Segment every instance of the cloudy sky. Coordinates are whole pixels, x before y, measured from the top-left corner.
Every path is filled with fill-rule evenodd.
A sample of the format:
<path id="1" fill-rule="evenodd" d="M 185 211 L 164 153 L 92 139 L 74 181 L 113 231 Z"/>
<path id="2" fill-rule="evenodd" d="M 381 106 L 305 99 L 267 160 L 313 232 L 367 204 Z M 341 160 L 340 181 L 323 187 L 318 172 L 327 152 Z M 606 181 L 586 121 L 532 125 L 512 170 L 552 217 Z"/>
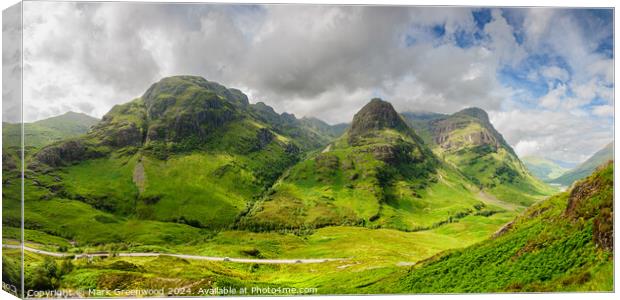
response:
<path id="1" fill-rule="evenodd" d="M 488 111 L 493 123 L 520 155 L 537 155 L 570 162 L 581 162 L 613 139 L 613 11 L 607 10 L 528 8 L 449 8 L 275 5 L 271 6 L 138 3 L 90 3 L 26 2 L 24 8 L 24 120 L 31 121 L 73 110 L 101 117 L 115 104 L 126 102 L 142 94 L 150 84 L 165 76 L 184 74 L 198 75 L 244 91 L 253 102 L 264 101 L 280 112 L 291 112 L 298 116 L 315 116 L 330 123 L 349 122 L 355 112 L 371 98 L 378 96 L 390 101 L 400 111 L 430 111 L 450 113 L 469 106 L 478 106 Z"/>

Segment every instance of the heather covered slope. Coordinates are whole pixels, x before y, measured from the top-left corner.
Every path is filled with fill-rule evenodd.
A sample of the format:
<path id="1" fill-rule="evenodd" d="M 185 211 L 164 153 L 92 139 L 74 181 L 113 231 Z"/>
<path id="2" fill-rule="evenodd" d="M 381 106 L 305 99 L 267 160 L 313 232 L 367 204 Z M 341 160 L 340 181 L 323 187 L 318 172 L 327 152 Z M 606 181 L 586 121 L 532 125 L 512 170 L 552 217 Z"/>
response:
<path id="1" fill-rule="evenodd" d="M 498 208 L 488 207 L 471 192 L 476 188 L 454 169 L 442 163 L 431 151 L 388 102 L 374 98 L 356 114 L 350 128 L 343 136 L 331 143 L 320 152 L 295 165 L 275 184 L 266 196 L 259 200 L 242 220 L 240 226 L 254 230 L 264 230 L 284 228 L 315 228 L 332 225 L 355 225 L 373 228 L 384 227 L 410 231 L 430 229 L 451 222 L 468 215 L 479 213 L 493 214 Z"/>
<path id="2" fill-rule="evenodd" d="M 530 292 L 553 291 L 613 291 L 613 164 L 609 163 L 600 167 L 594 174 L 578 183 L 569 191 L 554 196 L 527 209 L 524 214 L 505 226 L 492 239 L 459 251 L 451 251 L 428 260 L 412 268 L 400 283 L 404 287 L 403 292 L 426 293 L 496 292 L 509 291 Z"/>
<path id="3" fill-rule="evenodd" d="M 484 110 L 477 108 L 467 108 L 451 115 L 410 113 L 403 114 L 411 126 L 424 137 L 436 155 L 455 167 L 482 190 L 500 199 L 525 207 L 553 193 L 553 189 L 531 175 L 510 146 L 493 126 Z"/>
<path id="4" fill-rule="evenodd" d="M 560 184 L 565 186 L 569 186 L 575 181 L 586 177 L 590 175 L 596 168 L 598 166 L 614 158 L 614 146 L 613 141 L 602 149 L 598 151 L 585 161 L 573 169 L 566 172 L 560 176 L 551 181 L 553 183 Z"/>

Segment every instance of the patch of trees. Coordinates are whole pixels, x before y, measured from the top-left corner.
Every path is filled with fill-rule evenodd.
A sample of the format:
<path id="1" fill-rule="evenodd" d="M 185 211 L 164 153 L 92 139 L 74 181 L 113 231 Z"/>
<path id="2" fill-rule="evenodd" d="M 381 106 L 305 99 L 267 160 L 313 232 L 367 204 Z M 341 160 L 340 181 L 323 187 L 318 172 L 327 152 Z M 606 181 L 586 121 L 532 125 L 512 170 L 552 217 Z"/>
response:
<path id="1" fill-rule="evenodd" d="M 38 291 L 51 290 L 57 289 L 60 285 L 62 277 L 72 271 L 74 267 L 70 259 L 63 259 L 60 264 L 50 257 L 45 257 L 43 261 L 32 270 L 30 276 L 27 276 L 26 286 L 25 289 Z"/>

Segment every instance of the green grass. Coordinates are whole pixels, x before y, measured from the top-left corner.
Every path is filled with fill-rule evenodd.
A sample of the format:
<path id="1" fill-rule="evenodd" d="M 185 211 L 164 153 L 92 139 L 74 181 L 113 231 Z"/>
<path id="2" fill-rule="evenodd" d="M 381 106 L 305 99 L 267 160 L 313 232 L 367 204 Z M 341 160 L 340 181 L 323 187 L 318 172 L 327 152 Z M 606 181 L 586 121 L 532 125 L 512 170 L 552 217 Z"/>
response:
<path id="1" fill-rule="evenodd" d="M 55 251 L 59 247 L 63 247 L 68 248 L 72 246 L 68 240 L 58 236 L 48 234 L 44 232 L 36 230 L 28 229 L 24 229 L 24 240 L 30 243 L 33 243 L 37 246 L 50 246 Z M 10 239 L 20 241 L 21 239 L 21 232 L 20 228 L 10 227 L 3 227 L 3 239 Z"/>
<path id="2" fill-rule="evenodd" d="M 103 241 L 100 247 L 79 246 L 69 251 L 113 249 L 108 246 L 120 241 L 127 243 L 121 251 L 154 251 L 216 256 L 272 258 L 347 258 L 343 261 L 304 265 L 264 265 L 186 260 L 168 257 L 150 258 L 114 258 L 76 261 L 73 270 L 61 276 L 60 283 L 64 289 L 169 287 L 190 286 L 194 296 L 200 288 L 219 287 L 249 287 L 256 286 L 308 288 L 317 288 L 319 294 L 441 292 L 598 290 L 609 290 L 612 266 L 609 254 L 595 249 L 592 243 L 592 221 L 566 222 L 561 214 L 566 206 L 566 193 L 537 204 L 516 220 L 514 230 L 497 239 L 488 239 L 490 235 L 514 216 L 515 211 L 506 211 L 485 216 L 472 214 L 430 230 L 411 232 L 389 229 L 375 229 L 347 226 L 333 226 L 317 229 L 308 235 L 295 235 L 290 233 L 234 231 L 208 232 L 194 232 L 191 227 L 172 223 L 135 221 L 106 214 L 106 226 L 97 226 L 94 214 L 102 214 L 82 202 L 61 200 L 36 201 L 34 212 L 43 210 L 52 218 L 41 228 L 75 229 L 77 223 L 89 222 L 88 232 L 100 232 L 102 236 L 113 237 L 115 241 Z M 65 241 L 48 235 L 29 230 L 31 236 L 46 244 Z M 34 255 L 28 255 L 27 274 L 32 274 L 43 259 Z M 589 214 L 610 196 L 599 194 L 600 201 L 583 207 L 580 213 Z M 64 238 L 97 240 L 84 230 Z M 69 212 L 53 214 L 54 207 L 62 207 Z M 182 239 L 168 240 L 165 233 L 173 237 L 186 236 Z M 610 179 L 613 173 L 609 171 L 603 175 Z M 85 216 L 70 221 L 69 216 Z M 31 215 L 28 219 L 41 221 Z M 411 263 L 417 264 L 409 271 Z"/>
<path id="3" fill-rule="evenodd" d="M 137 161 L 136 156 L 115 157 L 88 160 L 84 162 L 64 169 L 59 172 L 64 187 L 68 197 L 76 199 L 81 199 L 99 209 L 124 215 L 131 215 L 135 210 L 138 191 L 132 180 L 133 171 Z"/>
<path id="4" fill-rule="evenodd" d="M 613 253 L 596 246 L 593 235 L 593 219 L 612 199 L 610 192 L 613 187 L 613 168 L 608 166 L 589 180 L 602 180 L 594 194 L 580 204 L 583 209 L 576 212 L 585 216 L 578 219 L 571 219 L 565 215 L 569 192 L 559 194 L 528 209 L 523 216 L 516 219 L 512 230 L 496 239 L 492 239 L 465 249 L 449 252 L 411 269 L 400 283 L 404 291 L 419 293 L 453 293 L 476 292 L 525 291 L 566 291 L 581 290 L 610 291 L 613 286 L 613 272 L 610 266 L 613 261 Z"/>
<path id="5" fill-rule="evenodd" d="M 145 199 L 157 199 L 154 204 L 142 204 L 139 208 L 142 216 L 160 220 L 173 221 L 183 218 L 190 223 L 194 222 L 201 226 L 224 227 L 234 222 L 235 218 L 246 206 L 246 202 L 262 189 L 254 174 L 236 156 L 223 154 L 194 154 L 172 157 L 165 161 L 147 158 L 143 159 L 146 176 L 145 192 L 141 196 Z"/>
<path id="6" fill-rule="evenodd" d="M 392 228 L 407 231 L 423 230 L 435 227 L 476 212 L 476 206 L 483 204 L 471 191 L 476 189 L 451 167 L 436 162 L 429 151 L 422 149 L 415 138 L 394 130 L 383 130 L 378 133 L 358 137 L 354 145 L 348 144 L 346 136 L 332 143 L 326 151 L 314 154 L 287 171 L 264 198 L 259 201 L 241 223 L 241 227 L 259 231 L 275 229 L 299 229 L 318 228 L 331 225 L 356 225 L 374 228 Z M 373 152 L 379 149 L 396 149 L 392 151 L 410 151 L 399 155 L 402 163 L 390 164 L 378 159 Z"/>
<path id="7" fill-rule="evenodd" d="M 484 239 L 486 236 L 468 236 L 460 239 L 433 231 L 417 232 L 405 232 L 388 229 L 371 229 L 356 227 L 325 227 L 308 236 L 278 233 L 256 233 L 240 231 L 223 231 L 204 242 L 170 247 L 173 252 L 236 257 L 258 257 L 247 254 L 248 250 L 257 249 L 260 257 L 295 258 L 347 258 L 343 261 L 303 265 L 263 265 L 187 260 L 169 257 L 143 258 L 116 257 L 104 259 L 96 259 L 89 263 L 85 260 L 74 261 L 74 270 L 62 277 L 61 286 L 66 289 L 107 288 L 118 288 L 127 289 L 154 286 L 159 288 L 191 285 L 194 295 L 200 287 L 206 288 L 213 285 L 221 287 L 242 287 L 263 286 L 276 287 L 317 288 L 319 294 L 371 293 L 390 292 L 388 282 L 392 282 L 401 276 L 406 269 L 405 265 L 422 260 L 447 249 L 463 247 Z M 35 257 L 30 257 L 32 269 L 37 265 Z M 487 229 L 487 236 L 492 230 Z"/>
<path id="8" fill-rule="evenodd" d="M 261 147 L 254 145 L 258 131 L 262 125 L 248 120 L 233 122 L 214 135 L 220 135 L 218 142 L 201 146 L 209 150 L 173 152 L 177 144 L 164 145 L 166 159 L 159 159 L 157 144 L 153 144 L 144 151 L 130 154 L 115 153 L 104 158 L 88 160 L 56 171 L 51 174 L 60 176 L 62 183 L 50 183 L 51 186 L 59 186 L 62 191 L 58 196 L 83 201 L 98 209 L 124 216 L 134 216 L 140 218 L 185 223 L 197 227 L 224 228 L 230 226 L 241 212 L 247 209 L 248 205 L 279 177 L 282 172 L 296 160 L 295 154 L 287 153 L 288 138 L 275 134 L 272 141 Z M 136 165 L 140 161 L 144 168 L 143 192 L 141 194 L 133 180 Z M 112 111 L 124 111 L 122 106 Z"/>
<path id="9" fill-rule="evenodd" d="M 495 152 L 490 146 L 486 145 L 467 149 L 462 149 L 455 152 L 447 152 L 441 154 L 446 160 L 457 167 L 465 176 L 485 190 L 502 200 L 526 207 L 554 193 L 556 190 L 546 185 L 529 174 L 521 162 L 506 150 L 502 148 L 498 148 Z"/>
<path id="10" fill-rule="evenodd" d="M 159 222 L 120 217 L 94 209 L 89 205 L 79 201 L 62 199 L 52 199 L 40 201 L 29 201 L 25 203 L 25 228 L 40 231 L 39 233 L 34 233 L 27 230 L 25 236 L 34 238 L 34 242 L 59 244 L 60 240 L 51 241 L 51 235 L 68 240 L 74 240 L 80 245 L 94 245 L 118 243 L 135 246 L 142 245 L 172 245 L 181 244 L 202 239 L 202 230 L 187 225 L 181 224 Z M 5 206 L 3 210 L 16 213 L 19 207 L 10 208 Z M 3 237 L 14 238 L 14 234 L 9 230 Z"/>
<path id="11" fill-rule="evenodd" d="M 44 146 L 69 138 L 77 137 L 86 133 L 90 127 L 97 123 L 99 120 L 84 114 L 69 112 L 62 115 L 49 118 L 30 123 L 24 123 L 24 143 L 27 156 L 28 155 Z M 22 126 L 19 124 L 8 123 L 4 122 L 2 128 L 3 152 L 16 152 L 20 150 L 22 137 L 21 132 Z"/>

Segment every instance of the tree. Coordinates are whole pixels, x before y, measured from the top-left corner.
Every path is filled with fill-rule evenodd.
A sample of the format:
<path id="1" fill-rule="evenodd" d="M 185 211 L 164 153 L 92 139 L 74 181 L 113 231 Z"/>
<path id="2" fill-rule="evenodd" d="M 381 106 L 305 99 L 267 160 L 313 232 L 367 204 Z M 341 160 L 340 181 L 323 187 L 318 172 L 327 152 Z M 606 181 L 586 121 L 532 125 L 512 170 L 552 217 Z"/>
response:
<path id="1" fill-rule="evenodd" d="M 28 289 L 37 290 L 39 291 L 56 289 L 59 285 L 60 272 L 56 263 L 53 259 L 49 257 L 45 257 L 42 263 L 36 267 L 33 271 L 31 278 L 28 284 Z"/>

